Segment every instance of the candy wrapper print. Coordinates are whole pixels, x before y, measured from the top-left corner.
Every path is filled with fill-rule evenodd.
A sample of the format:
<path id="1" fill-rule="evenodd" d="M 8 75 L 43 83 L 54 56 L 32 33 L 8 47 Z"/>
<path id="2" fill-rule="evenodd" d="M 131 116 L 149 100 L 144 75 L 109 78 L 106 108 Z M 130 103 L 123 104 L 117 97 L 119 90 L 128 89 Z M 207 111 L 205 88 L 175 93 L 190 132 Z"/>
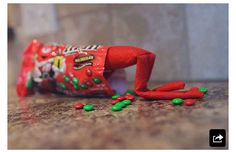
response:
<path id="1" fill-rule="evenodd" d="M 112 76 L 117 70 L 120 70 L 133 65 L 136 65 L 136 73 L 134 85 L 134 90 L 137 95 L 146 99 L 153 100 L 170 100 L 175 98 L 188 99 L 198 99 L 203 97 L 205 94 L 196 87 L 193 87 L 186 91 L 177 91 L 181 89 L 184 89 L 185 85 L 184 81 L 178 81 L 167 83 L 152 89 L 149 89 L 147 85 L 152 71 L 156 56 L 156 55 L 147 50 L 131 46 L 103 46 L 99 45 L 75 46 L 54 43 L 48 44 L 44 44 L 37 40 L 33 40 L 24 51 L 22 63 L 17 85 L 17 92 L 18 96 L 23 97 L 31 95 L 37 92 L 45 94 L 52 93 L 70 96 L 82 96 L 86 97 L 109 96 L 113 95 L 120 91 L 116 86 L 110 84 Z"/>

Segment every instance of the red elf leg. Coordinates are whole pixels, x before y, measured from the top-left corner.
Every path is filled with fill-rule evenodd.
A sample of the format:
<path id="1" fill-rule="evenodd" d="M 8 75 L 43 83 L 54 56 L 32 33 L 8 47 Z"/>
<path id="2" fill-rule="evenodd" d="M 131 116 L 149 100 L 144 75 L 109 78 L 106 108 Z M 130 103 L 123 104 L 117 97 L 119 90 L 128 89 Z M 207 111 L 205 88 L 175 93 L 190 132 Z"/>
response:
<path id="1" fill-rule="evenodd" d="M 157 91 L 171 91 L 175 90 L 184 89 L 185 85 L 185 82 L 181 81 L 173 81 L 175 82 L 170 82 L 162 85 L 154 89 L 151 90 L 154 91 L 156 90 Z"/>
<path id="2" fill-rule="evenodd" d="M 196 99 L 201 98 L 205 95 L 203 93 L 198 90 L 199 89 L 194 87 L 187 91 L 157 91 L 140 92 L 139 92 L 138 96 L 139 95 L 147 99 L 155 99 L 166 100 L 170 100 L 175 98 L 190 99 Z"/>
<path id="3" fill-rule="evenodd" d="M 191 89 L 188 91 L 179 92 L 181 91 L 175 92 L 171 91 L 184 88 L 185 83 L 181 81 L 177 82 L 174 82 L 166 84 L 154 89 L 155 90 L 149 90 L 147 87 L 147 83 L 150 77 L 155 59 L 155 54 L 152 53 L 142 49 L 134 47 L 122 46 L 117 46 L 115 47 L 111 47 L 109 48 L 106 60 L 105 68 L 112 70 L 114 70 L 127 67 L 132 65 L 137 64 L 136 68 L 135 89 L 136 94 L 148 99 L 163 99 L 184 98 L 182 99 L 191 98 L 201 98 L 205 95 L 197 89 Z"/>

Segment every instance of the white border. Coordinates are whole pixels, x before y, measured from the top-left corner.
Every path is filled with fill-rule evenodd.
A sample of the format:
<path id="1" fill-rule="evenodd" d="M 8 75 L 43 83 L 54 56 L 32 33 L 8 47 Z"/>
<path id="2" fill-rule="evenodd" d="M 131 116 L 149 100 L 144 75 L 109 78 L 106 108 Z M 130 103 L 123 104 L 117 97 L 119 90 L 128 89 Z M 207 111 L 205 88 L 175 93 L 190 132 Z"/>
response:
<path id="1" fill-rule="evenodd" d="M 236 114 L 235 113 L 236 111 L 234 107 L 236 107 L 235 99 L 236 99 L 235 87 L 233 86 L 236 86 L 236 71 L 235 69 L 236 61 L 234 57 L 236 57 L 236 49 L 235 44 L 236 38 L 236 34 L 235 26 L 236 28 L 235 17 L 236 11 L 235 4 L 235 0 L 233 4 L 232 0 L 229 6 L 229 118 L 228 116 L 229 122 L 229 130 L 228 134 L 229 138 L 229 150 L 233 150 L 233 148 L 235 152 L 235 141 L 236 141 L 234 137 L 236 137 L 236 133 L 235 129 L 236 127 L 235 122 L 235 118 Z"/>
<path id="2" fill-rule="evenodd" d="M 0 79 L 1 83 L 0 92 L 1 93 L 0 110 L 1 114 L 0 115 L 0 136 L 1 134 L 0 143 L 0 147 L 2 150 L 3 146 L 5 150 L 7 147 L 7 6 L 5 2 L 1 2 L 0 7 L 0 18 L 1 22 L 0 31 L 0 48 L 1 52 L 0 57 L 0 63 L 1 67 L 0 68 L 1 72 Z"/>
<path id="3" fill-rule="evenodd" d="M 213 1 L 199 0 L 188 0 L 190 1 L 182 0 L 177 0 L 179 1 L 171 0 L 137 0 L 42 0 L 38 1 L 30 0 L 9 0 L 6 2 L 11 3 L 107 3 L 105 4 L 112 3 L 121 3 L 119 4 L 126 3 L 132 3 L 136 4 L 143 3 L 162 3 L 195 3 L 228 3 L 231 1 L 229 0 L 214 0 L 214 2 Z"/>
<path id="4" fill-rule="evenodd" d="M 139 0 L 132 0 L 128 1 L 122 0 L 113 0 L 112 2 L 108 0 L 78 0 L 80 1 L 72 0 L 56 0 L 58 1 L 52 0 L 29 1 L 23 0 L 8 0 L 8 2 L 1 0 L 0 3 L 0 19 L 1 23 L 0 30 L 0 48 L 1 52 L 0 59 L 0 63 L 1 67 L 0 70 L 3 71 L 0 79 L 1 83 L 0 91 L 2 100 L 0 106 L 0 128 L 1 126 L 0 133 L 0 145 L 1 151 L 7 151 L 7 3 L 99 3 L 153 3 L 153 0 L 147 0 L 143 1 Z M 168 0 L 162 1 L 156 0 L 155 3 L 213 3 L 229 3 L 229 150 L 235 151 L 236 131 L 235 120 L 234 116 L 236 116 L 235 111 L 236 105 L 234 100 L 236 100 L 236 95 L 235 91 L 236 81 L 235 67 L 236 63 L 236 46 L 235 48 L 236 40 L 236 30 L 235 32 L 236 26 L 235 22 L 236 16 L 236 10 L 234 1 L 224 0 L 216 0 L 213 2 L 209 1 L 207 2 L 203 0 L 191 1 L 185 1 L 181 0 L 177 2 L 172 0 Z M 34 150 L 29 150 L 32 151 Z"/>

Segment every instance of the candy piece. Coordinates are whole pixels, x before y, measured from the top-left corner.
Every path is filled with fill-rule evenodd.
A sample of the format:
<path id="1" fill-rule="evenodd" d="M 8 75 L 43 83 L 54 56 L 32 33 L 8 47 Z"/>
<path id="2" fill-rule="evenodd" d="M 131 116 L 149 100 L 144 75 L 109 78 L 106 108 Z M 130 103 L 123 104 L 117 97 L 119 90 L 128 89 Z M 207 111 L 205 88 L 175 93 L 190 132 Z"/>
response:
<path id="1" fill-rule="evenodd" d="M 185 100 L 184 100 L 183 104 L 186 106 L 190 106 L 195 105 L 196 101 L 196 100 L 191 99 L 187 99 Z"/>
<path id="2" fill-rule="evenodd" d="M 123 103 L 121 102 L 117 102 L 119 103 L 114 104 L 123 108 L 127 106 Z"/>
<path id="3" fill-rule="evenodd" d="M 94 110 L 94 106 L 90 104 L 85 104 L 87 105 L 84 105 L 83 109 L 86 111 L 90 111 Z"/>
<path id="4" fill-rule="evenodd" d="M 175 105 L 179 105 L 182 104 L 183 100 L 184 99 L 178 98 L 174 98 L 176 99 L 172 99 L 172 103 Z"/>
<path id="5" fill-rule="evenodd" d="M 64 76 L 64 81 L 67 82 L 69 81 L 69 77 L 68 76 Z"/>
<path id="6" fill-rule="evenodd" d="M 121 111 L 122 109 L 122 107 L 118 105 L 113 105 L 112 107 L 112 111 Z"/>
<path id="7" fill-rule="evenodd" d="M 33 87 L 33 80 L 31 79 L 29 80 L 28 80 L 27 84 L 27 88 L 30 89 Z"/>
<path id="8" fill-rule="evenodd" d="M 204 92 L 202 93 L 206 94 L 208 93 L 208 89 L 203 87 L 202 87 L 198 89 L 200 90 L 198 91 Z"/>
<path id="9" fill-rule="evenodd" d="M 73 85 L 73 86 L 77 91 L 79 89 L 78 85 Z"/>
<path id="10" fill-rule="evenodd" d="M 78 85 L 79 81 L 78 79 L 74 77 L 72 80 L 73 85 Z"/>
<path id="11" fill-rule="evenodd" d="M 128 94 L 126 96 L 125 94 L 125 99 L 127 99 L 132 101 L 136 98 L 132 95 Z"/>
<path id="12" fill-rule="evenodd" d="M 29 80 L 27 82 L 27 87 L 26 85 L 27 89 L 31 89 L 33 86 L 33 78 L 31 72 L 29 75 Z"/>
<path id="13" fill-rule="evenodd" d="M 79 86 L 83 89 L 88 89 L 88 86 L 86 84 L 82 84 Z"/>
<path id="14" fill-rule="evenodd" d="M 131 100 L 123 100 L 122 103 L 124 103 L 126 105 L 131 105 L 132 104 Z"/>
<path id="15" fill-rule="evenodd" d="M 65 90 L 66 88 L 66 86 L 62 83 L 59 84 L 61 88 Z"/>
<path id="16" fill-rule="evenodd" d="M 125 99 L 125 97 L 124 96 L 120 96 L 116 98 L 116 99 L 121 101 Z"/>
<path id="17" fill-rule="evenodd" d="M 119 100 L 115 100 L 117 99 L 113 100 L 112 100 L 111 104 L 113 105 L 121 101 Z"/>
<path id="18" fill-rule="evenodd" d="M 121 95 L 116 94 L 114 95 L 112 95 L 112 99 L 116 99 Z"/>
<path id="19" fill-rule="evenodd" d="M 102 81 L 98 78 L 93 78 L 93 82 L 97 84 L 100 84 L 101 82 Z"/>
<path id="20" fill-rule="evenodd" d="M 87 68 L 86 73 L 88 76 L 92 76 L 92 72 L 89 68 L 88 70 Z"/>
<path id="21" fill-rule="evenodd" d="M 74 104 L 73 107 L 77 109 L 82 109 L 84 106 L 84 104 L 80 103 L 76 103 L 78 104 Z"/>

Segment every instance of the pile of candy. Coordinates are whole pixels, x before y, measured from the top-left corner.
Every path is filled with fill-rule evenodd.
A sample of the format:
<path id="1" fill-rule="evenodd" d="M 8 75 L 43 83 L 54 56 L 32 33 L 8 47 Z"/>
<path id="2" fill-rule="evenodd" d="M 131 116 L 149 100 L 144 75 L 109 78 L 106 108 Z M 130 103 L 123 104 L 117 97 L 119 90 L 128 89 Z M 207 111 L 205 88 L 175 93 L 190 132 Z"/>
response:
<path id="1" fill-rule="evenodd" d="M 111 101 L 112 107 L 112 111 L 121 111 L 122 109 L 123 108 L 133 103 L 131 102 L 134 101 L 135 97 L 133 96 L 135 95 L 134 91 L 130 90 L 129 90 L 124 94 L 126 95 L 122 95 L 116 94 L 111 97 L 113 100 Z M 94 110 L 94 106 L 92 104 L 88 104 L 84 105 L 83 103 L 77 103 L 72 106 L 76 109 L 82 109 L 86 111 L 90 111 Z"/>
<path id="2" fill-rule="evenodd" d="M 91 104 L 87 104 L 85 105 L 81 103 L 78 103 L 73 105 L 75 107 L 73 108 L 80 109 L 84 109 L 86 111 L 90 111 L 94 110 L 94 106 Z"/>
<path id="3" fill-rule="evenodd" d="M 132 104 L 132 100 L 133 102 L 135 98 L 134 96 L 130 94 L 123 95 L 121 96 L 116 94 L 112 96 L 112 100 L 113 99 L 111 103 L 113 105 L 112 107 L 112 111 L 120 111 L 127 106 Z"/>
<path id="4" fill-rule="evenodd" d="M 129 90 L 123 95 L 116 94 L 111 97 L 113 100 L 111 102 L 112 106 L 111 110 L 114 111 L 121 111 L 121 110 L 129 105 L 131 105 L 135 98 L 135 94 L 134 91 Z M 173 105 L 177 105 L 192 106 L 196 104 L 196 100 L 194 99 L 186 99 L 184 100 L 180 98 L 175 98 L 171 100 L 171 102 Z M 91 104 L 87 104 L 85 105 L 81 103 L 78 103 L 73 105 L 75 109 L 84 109 L 86 111 L 90 111 L 94 110 L 94 106 Z M 199 88 L 199 90 L 205 94 L 207 94 L 209 89 L 201 87 L 203 88 Z"/>

